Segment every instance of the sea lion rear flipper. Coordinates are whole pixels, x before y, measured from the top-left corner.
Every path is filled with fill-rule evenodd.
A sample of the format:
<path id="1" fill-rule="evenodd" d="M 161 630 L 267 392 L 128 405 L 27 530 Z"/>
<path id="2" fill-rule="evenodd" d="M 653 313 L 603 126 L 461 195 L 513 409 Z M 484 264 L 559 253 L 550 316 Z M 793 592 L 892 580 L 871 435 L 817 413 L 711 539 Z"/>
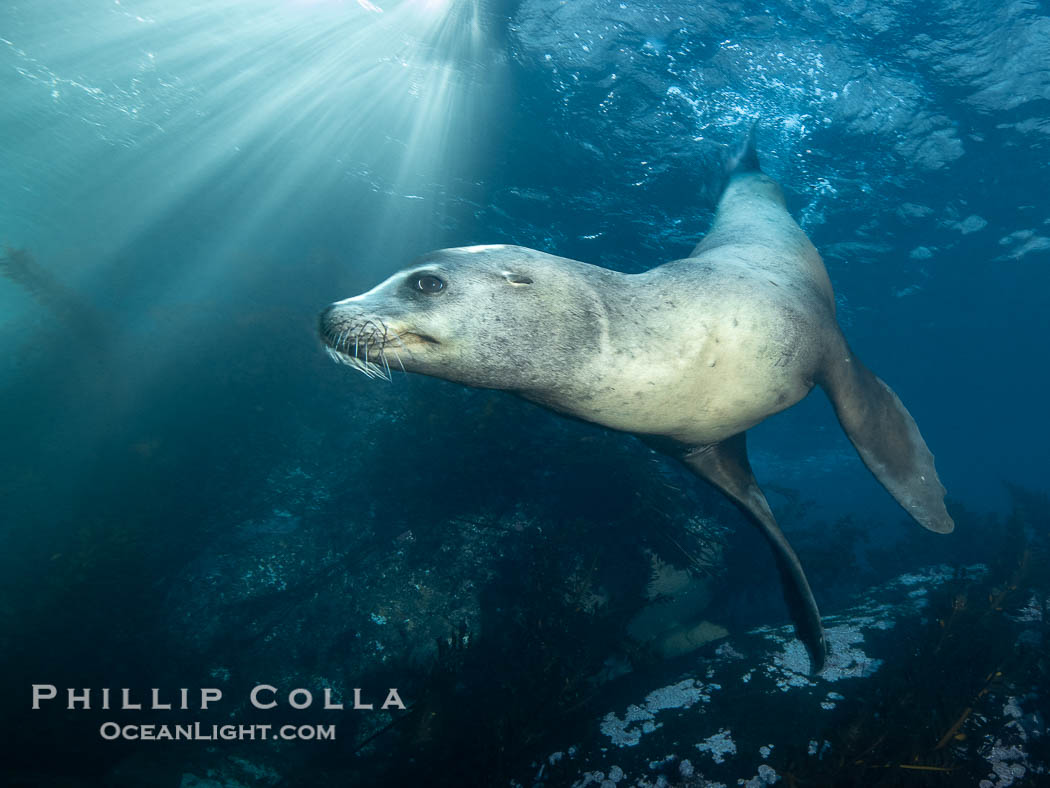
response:
<path id="1" fill-rule="evenodd" d="M 750 125 L 747 136 L 728 157 L 726 164 L 726 175 L 730 177 L 734 175 L 752 172 L 761 172 L 761 167 L 757 153 L 756 138 L 757 120 Z"/>
<path id="2" fill-rule="evenodd" d="M 775 520 L 765 497 L 754 477 L 746 454 L 746 433 L 742 432 L 718 444 L 697 449 L 685 456 L 683 460 L 693 471 L 725 493 L 759 526 L 772 548 L 781 577 L 785 596 L 798 636 L 808 649 L 812 673 L 819 673 L 823 668 L 826 655 L 826 642 L 818 608 L 799 560 Z"/>
<path id="3" fill-rule="evenodd" d="M 917 523 L 940 534 L 954 530 L 954 523 L 944 505 L 945 488 L 941 484 L 934 466 L 934 458 L 921 435 L 914 420 L 895 393 L 857 358 L 843 340 L 841 351 L 833 354 L 826 365 L 820 382 L 831 400 L 841 425 L 866 465 L 880 482 Z"/>

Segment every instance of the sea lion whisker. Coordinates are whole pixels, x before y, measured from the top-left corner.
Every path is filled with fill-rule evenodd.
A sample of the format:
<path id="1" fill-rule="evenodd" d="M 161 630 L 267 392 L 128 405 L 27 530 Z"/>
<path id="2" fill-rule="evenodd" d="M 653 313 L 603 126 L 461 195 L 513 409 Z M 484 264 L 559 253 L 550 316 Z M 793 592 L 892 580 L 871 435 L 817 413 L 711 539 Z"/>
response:
<path id="1" fill-rule="evenodd" d="M 402 372 L 406 372 L 402 361 L 396 349 L 392 349 L 396 359 L 397 360 Z"/>
<path id="2" fill-rule="evenodd" d="M 364 359 L 359 358 L 358 361 L 363 372 L 372 380 L 375 376 L 368 359 L 368 347 L 367 343 L 364 343 Z"/>

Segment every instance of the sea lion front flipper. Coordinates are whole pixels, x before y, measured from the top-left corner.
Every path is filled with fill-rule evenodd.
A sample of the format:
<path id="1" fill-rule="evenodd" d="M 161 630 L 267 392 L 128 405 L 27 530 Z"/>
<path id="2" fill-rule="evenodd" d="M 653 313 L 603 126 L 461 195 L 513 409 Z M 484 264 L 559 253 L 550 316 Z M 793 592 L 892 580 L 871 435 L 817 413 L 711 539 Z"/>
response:
<path id="1" fill-rule="evenodd" d="M 823 668 L 826 656 L 826 641 L 817 606 L 800 561 L 776 522 L 766 499 L 753 475 L 746 452 L 746 433 L 742 432 L 717 444 L 696 449 L 683 457 L 683 461 L 697 474 L 718 488 L 729 497 L 759 526 L 772 548 L 781 577 L 784 592 L 797 634 L 807 648 L 813 673 L 819 673 Z"/>
<path id="2" fill-rule="evenodd" d="M 955 524 L 944 506 L 945 489 L 941 484 L 934 465 L 934 458 L 921 435 L 915 422 L 896 394 L 855 356 L 843 340 L 839 351 L 832 353 L 826 362 L 820 382 L 832 403 L 842 427 L 869 469 L 912 518 L 925 528 L 940 533 L 950 533 Z"/>

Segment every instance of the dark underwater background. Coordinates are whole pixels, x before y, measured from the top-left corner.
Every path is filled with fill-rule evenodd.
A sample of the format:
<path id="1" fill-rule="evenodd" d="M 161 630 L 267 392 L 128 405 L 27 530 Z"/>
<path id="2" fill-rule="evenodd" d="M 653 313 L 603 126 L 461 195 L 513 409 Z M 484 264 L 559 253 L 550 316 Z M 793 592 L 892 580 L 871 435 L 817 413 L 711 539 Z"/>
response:
<path id="1" fill-rule="evenodd" d="M 0 461 L 0 665 L 5 784 L 73 786 L 597 785 L 1038 785 L 1048 778 L 1048 350 L 1050 335 L 1050 4 L 1036 0 L 837 0 L 697 3 L 644 0 L 187 0 L 4 0 L 0 15 Z M 813 679 L 797 661 L 772 557 L 729 502 L 632 438 L 561 418 L 509 396 L 414 376 L 374 382 L 330 362 L 316 337 L 317 313 L 330 302 L 362 292 L 435 247 L 510 242 L 632 273 L 688 254 L 709 225 L 729 153 L 756 119 L 759 156 L 828 265 L 844 330 L 857 354 L 901 395 L 934 452 L 957 528 L 949 537 L 924 532 L 908 519 L 859 462 L 821 392 L 751 431 L 755 472 L 807 571 L 832 639 L 832 671 Z M 31 710 L 31 685 L 82 688 L 222 688 L 224 702 L 207 712 Z M 336 741 L 105 742 L 98 735 L 104 723 L 336 723 Z M 258 683 L 350 699 L 357 686 L 377 704 L 397 686 L 406 711 L 251 710 L 246 693 Z"/>

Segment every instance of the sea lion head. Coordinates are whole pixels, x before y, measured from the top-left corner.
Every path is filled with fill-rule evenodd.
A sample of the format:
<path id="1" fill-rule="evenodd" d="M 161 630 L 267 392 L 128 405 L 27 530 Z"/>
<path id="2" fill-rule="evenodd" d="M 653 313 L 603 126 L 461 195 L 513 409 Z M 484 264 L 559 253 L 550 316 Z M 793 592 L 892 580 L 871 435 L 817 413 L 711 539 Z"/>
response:
<path id="1" fill-rule="evenodd" d="M 373 377 L 389 377 L 391 370 L 403 369 L 469 385 L 541 395 L 569 384 L 580 364 L 599 346 L 605 311 L 597 291 L 588 281 L 589 272 L 603 270 L 522 247 L 499 245 L 452 248 L 429 253 L 367 292 L 330 305 L 320 316 L 320 335 L 330 356 Z"/>

